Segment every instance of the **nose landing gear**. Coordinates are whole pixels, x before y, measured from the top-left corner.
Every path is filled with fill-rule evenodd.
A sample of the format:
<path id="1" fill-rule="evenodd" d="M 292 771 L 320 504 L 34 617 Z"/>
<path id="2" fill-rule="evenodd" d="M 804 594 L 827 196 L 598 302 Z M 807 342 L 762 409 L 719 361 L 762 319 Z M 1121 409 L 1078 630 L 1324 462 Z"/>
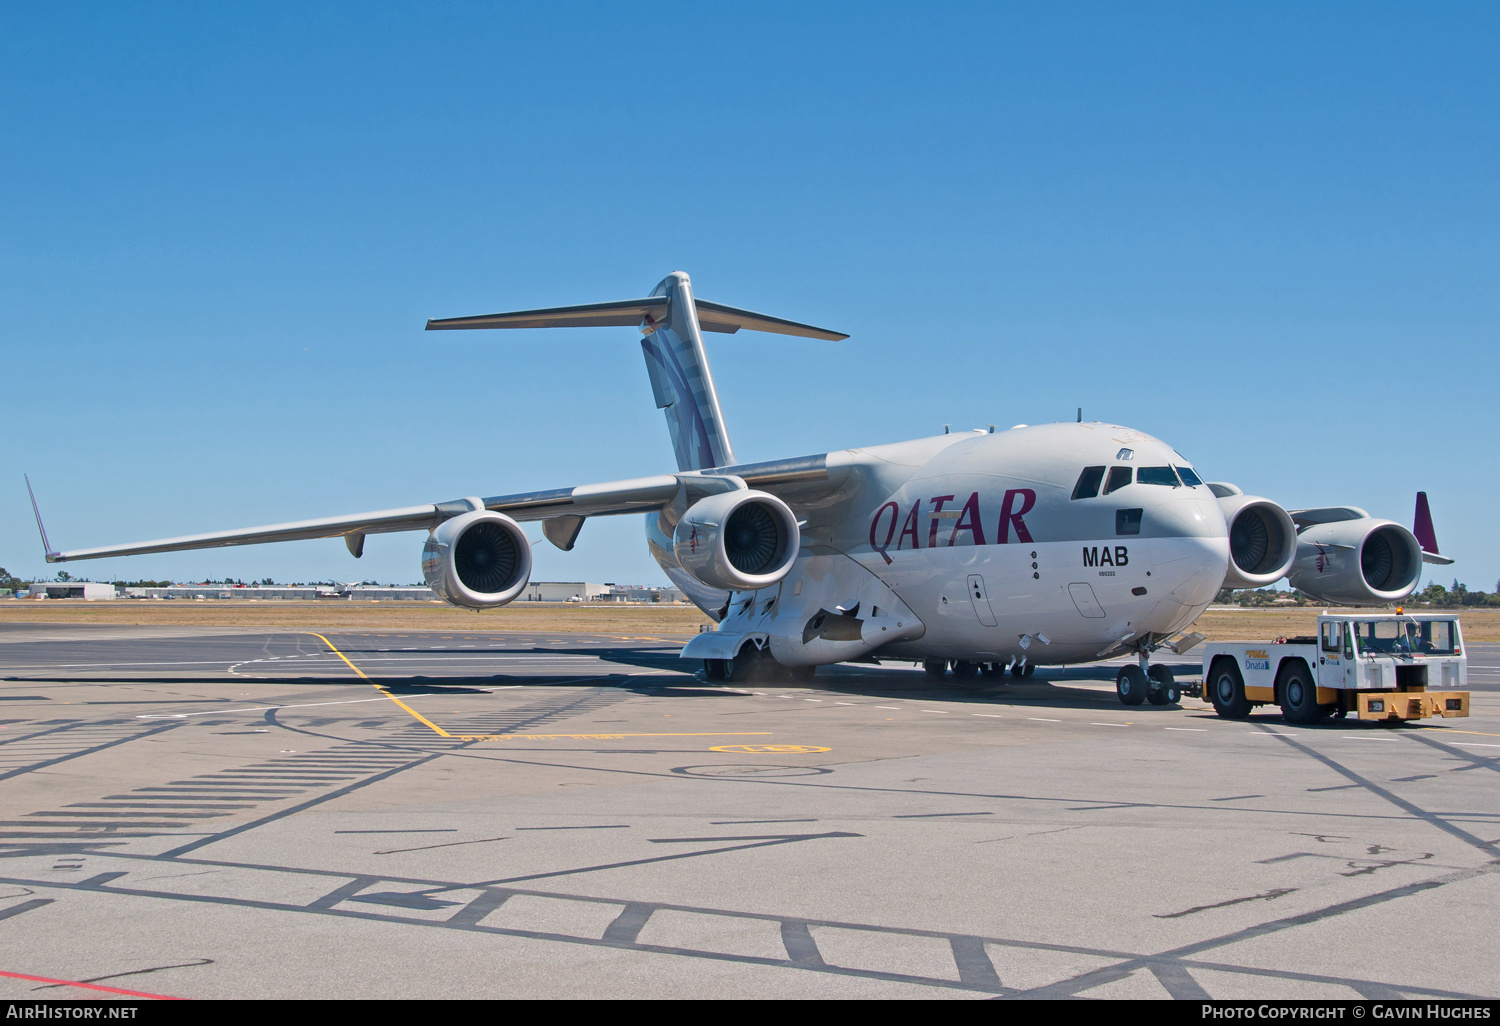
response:
<path id="1" fill-rule="evenodd" d="M 1175 704 L 1180 700 L 1182 693 L 1169 668 L 1161 664 L 1149 664 L 1149 654 L 1143 651 L 1139 656 L 1138 664 L 1122 666 L 1116 678 L 1117 694 L 1123 705 L 1137 706 L 1145 702 L 1159 706 Z"/>

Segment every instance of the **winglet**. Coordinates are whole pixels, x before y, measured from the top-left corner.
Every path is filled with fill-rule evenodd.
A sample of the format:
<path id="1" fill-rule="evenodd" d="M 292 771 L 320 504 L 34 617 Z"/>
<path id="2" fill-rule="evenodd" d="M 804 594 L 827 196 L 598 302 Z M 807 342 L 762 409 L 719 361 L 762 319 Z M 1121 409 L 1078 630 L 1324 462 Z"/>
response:
<path id="1" fill-rule="evenodd" d="M 27 487 L 36 520 L 44 547 L 45 560 L 49 563 L 56 562 L 57 553 L 50 547 L 40 513 L 28 475 L 23 474 Z"/>
<path id="2" fill-rule="evenodd" d="M 1424 562 L 1441 565 L 1448 565 L 1454 562 L 1451 558 L 1440 556 L 1437 543 L 1426 492 L 1417 492 L 1413 532 L 1421 547 Z"/>

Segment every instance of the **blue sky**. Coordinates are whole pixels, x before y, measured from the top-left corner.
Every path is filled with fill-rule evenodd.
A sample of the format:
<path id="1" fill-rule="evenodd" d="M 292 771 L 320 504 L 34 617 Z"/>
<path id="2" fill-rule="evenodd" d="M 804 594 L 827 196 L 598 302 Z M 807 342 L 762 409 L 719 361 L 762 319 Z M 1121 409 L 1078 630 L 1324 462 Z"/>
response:
<path id="1" fill-rule="evenodd" d="M 751 333 L 707 339 L 738 456 L 750 461 L 961 429 L 1088 417 L 1124 423 L 1169 440 L 1211 478 L 1296 506 L 1351 503 L 1410 525 L 1414 492 L 1429 491 L 1440 544 L 1465 582 L 1491 591 L 1500 570 L 1492 513 L 1498 455 L 1494 406 L 1500 293 L 1500 9 L 1491 4 L 1075 5 L 294 4 L 241 5 L 9 5 L 0 11 L 0 367 L 9 402 L 0 459 L 0 564 L 21 575 L 46 574 L 20 475 L 32 474 L 55 545 L 76 547 L 668 471 L 672 452 L 631 330 L 423 333 L 425 318 L 640 296 L 672 269 L 690 272 L 699 296 L 851 332 L 839 345 Z M 420 535 L 376 536 L 356 563 L 337 540 L 83 563 L 66 568 L 93 577 L 419 580 Z M 660 582 L 635 518 L 588 523 L 573 554 L 537 547 L 536 578 Z"/>

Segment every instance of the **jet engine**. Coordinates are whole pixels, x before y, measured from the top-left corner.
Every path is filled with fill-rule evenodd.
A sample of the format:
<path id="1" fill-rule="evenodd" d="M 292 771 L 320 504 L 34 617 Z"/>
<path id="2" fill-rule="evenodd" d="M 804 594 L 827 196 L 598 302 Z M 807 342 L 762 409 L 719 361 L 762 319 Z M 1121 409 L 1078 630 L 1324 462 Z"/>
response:
<path id="1" fill-rule="evenodd" d="M 425 580 L 437 595 L 452 604 L 475 609 L 502 606 L 518 597 L 528 582 L 531 569 L 531 548 L 529 539 L 516 521 L 500 513 L 479 509 L 447 520 L 432 531 L 424 547 L 422 565 Z"/>
<path id="2" fill-rule="evenodd" d="M 1226 522 L 1230 549 L 1230 565 L 1222 586 L 1228 588 L 1259 588 L 1271 585 L 1287 574 L 1297 554 L 1297 534 L 1293 520 L 1281 506 L 1267 499 L 1245 495 L 1236 487 L 1215 482 L 1209 485 L 1218 500 Z"/>
<path id="3" fill-rule="evenodd" d="M 1422 562 L 1422 548 L 1410 530 L 1392 521 L 1364 517 L 1306 527 L 1298 538 L 1297 556 L 1287 580 L 1292 586 L 1321 602 L 1349 605 L 1377 605 L 1400 600 L 1413 591 L 1419 580 Z"/>
<path id="4" fill-rule="evenodd" d="M 796 517 L 784 502 L 772 494 L 754 490 L 737 490 L 708 496 L 693 504 L 678 521 L 673 534 L 673 553 L 681 568 L 701 583 L 724 590 L 754 590 L 774 584 L 787 575 L 798 554 L 800 535 Z"/>

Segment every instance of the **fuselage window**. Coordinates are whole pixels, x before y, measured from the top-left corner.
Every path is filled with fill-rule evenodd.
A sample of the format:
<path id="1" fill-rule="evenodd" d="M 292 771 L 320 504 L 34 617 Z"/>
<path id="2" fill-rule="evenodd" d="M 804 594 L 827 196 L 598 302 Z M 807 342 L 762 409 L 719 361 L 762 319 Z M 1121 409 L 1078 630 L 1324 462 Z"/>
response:
<path id="1" fill-rule="evenodd" d="M 1191 468 L 1183 467 L 1176 467 L 1177 472 L 1184 484 L 1190 487 L 1195 487 L 1203 484 L 1201 479 Z"/>
<path id="2" fill-rule="evenodd" d="M 1131 483 L 1133 474 L 1133 468 L 1116 466 L 1111 469 L 1103 493 L 1107 495 Z"/>
<path id="3" fill-rule="evenodd" d="M 1116 511 L 1116 535 L 1139 535 L 1143 511 L 1140 507 L 1130 509 L 1120 509 Z"/>
<path id="4" fill-rule="evenodd" d="M 1156 485 L 1178 487 L 1180 483 L 1178 477 L 1171 466 L 1162 467 L 1140 467 L 1137 477 L 1137 482 L 1144 485 Z"/>
<path id="5" fill-rule="evenodd" d="M 1084 468 L 1072 494 L 1072 500 L 1097 497 L 1104 475 L 1105 467 L 1101 466 Z"/>

